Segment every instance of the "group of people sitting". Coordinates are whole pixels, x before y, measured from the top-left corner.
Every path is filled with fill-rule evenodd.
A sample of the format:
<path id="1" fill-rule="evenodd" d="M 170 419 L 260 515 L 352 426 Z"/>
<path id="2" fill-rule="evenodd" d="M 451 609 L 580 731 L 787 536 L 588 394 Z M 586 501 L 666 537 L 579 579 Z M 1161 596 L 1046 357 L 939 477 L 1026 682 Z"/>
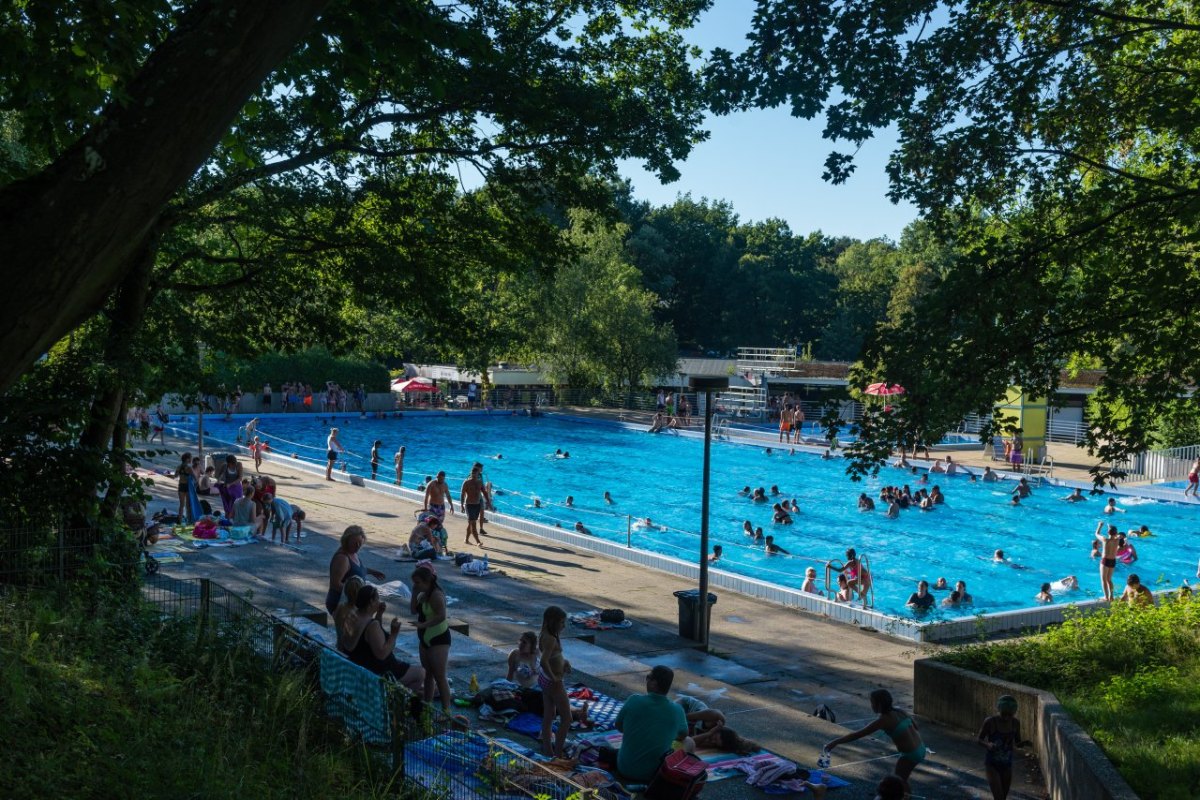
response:
<path id="1" fill-rule="evenodd" d="M 283 543 L 289 543 L 292 532 L 300 539 L 306 514 L 301 508 L 278 497 L 278 490 L 275 480 L 265 475 L 246 476 L 243 468 L 235 455 L 229 454 L 218 464 L 204 467 L 200 457 L 184 452 L 173 474 L 176 479 L 179 504 L 178 515 L 180 519 L 193 523 L 200 522 L 201 515 L 216 522 L 221 512 L 211 513 L 214 509 L 204 501 L 200 503 L 202 513 L 198 514 L 191 501 L 193 492 L 198 497 L 212 497 L 214 493 L 220 497 L 225 518 L 235 527 L 249 527 L 254 536 L 266 536 L 267 525 L 271 524 L 271 538 L 273 542 L 278 535 Z"/>

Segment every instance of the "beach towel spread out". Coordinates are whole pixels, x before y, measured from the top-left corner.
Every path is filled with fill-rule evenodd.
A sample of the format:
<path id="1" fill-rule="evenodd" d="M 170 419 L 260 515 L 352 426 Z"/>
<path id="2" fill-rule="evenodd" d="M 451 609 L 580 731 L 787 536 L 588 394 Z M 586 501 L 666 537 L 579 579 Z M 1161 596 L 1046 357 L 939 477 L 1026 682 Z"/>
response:
<path id="1" fill-rule="evenodd" d="M 587 729 L 599 731 L 609 730 L 613 728 L 617 716 L 623 706 L 623 702 L 592 689 L 582 684 L 576 684 L 568 688 L 568 695 L 572 708 L 581 709 L 586 704 L 588 708 L 587 714 L 588 724 L 573 723 L 572 727 L 576 729 Z"/>
<path id="2" fill-rule="evenodd" d="M 694 754 L 706 762 L 707 768 L 707 782 L 719 781 L 732 777 L 748 774 L 753 770 L 756 774 L 766 765 L 781 762 L 791 765 L 791 769 L 795 769 L 795 765 L 766 750 L 761 750 L 756 753 L 744 756 L 712 749 L 699 749 Z M 581 734 L 578 738 L 596 746 L 604 746 L 614 749 L 619 749 L 623 737 L 620 732 L 612 731 Z M 850 785 L 846 781 L 829 774 L 811 770 L 810 782 L 817 783 L 823 777 L 827 785 L 832 788 Z M 783 783 L 771 783 L 760 787 L 768 793 L 794 792 L 803 790 L 798 788 L 782 789 Z M 799 787 L 798 783 L 792 785 Z"/>
<path id="3" fill-rule="evenodd" d="M 632 627 L 632 622 L 626 619 L 618 623 L 603 622 L 600 618 L 601 610 L 593 610 L 591 611 L 577 612 L 569 614 L 568 618 L 571 624 L 593 630 L 601 630 L 624 629 Z"/>

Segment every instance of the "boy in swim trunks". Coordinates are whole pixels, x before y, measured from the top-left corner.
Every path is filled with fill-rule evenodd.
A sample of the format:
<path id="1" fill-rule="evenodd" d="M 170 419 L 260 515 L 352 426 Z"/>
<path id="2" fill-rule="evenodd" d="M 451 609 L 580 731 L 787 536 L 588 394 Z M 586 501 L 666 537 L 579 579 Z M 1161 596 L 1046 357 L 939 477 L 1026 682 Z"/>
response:
<path id="1" fill-rule="evenodd" d="M 476 465 L 472 470 L 470 476 L 462 485 L 460 497 L 461 506 L 466 510 L 468 520 L 466 532 L 466 543 L 470 545 L 472 535 L 479 547 L 483 547 L 478 528 L 480 518 L 483 507 L 484 493 L 484 486 L 481 476 L 482 469 L 481 465 Z"/>
<path id="2" fill-rule="evenodd" d="M 1197 458 L 1193 463 L 1187 478 L 1188 484 L 1184 491 L 1184 497 L 1190 496 L 1197 497 L 1197 490 L 1200 489 L 1200 458 Z"/>
<path id="3" fill-rule="evenodd" d="M 1106 600 L 1112 601 L 1114 597 L 1114 591 L 1112 577 L 1116 564 L 1116 557 L 1119 544 L 1119 531 L 1115 525 L 1109 525 L 1107 538 L 1100 534 L 1105 522 L 1101 521 L 1097 526 L 1094 536 L 1099 542 L 1103 549 L 1100 566 L 1100 574 L 1104 595 Z"/>
<path id="4" fill-rule="evenodd" d="M 425 488 L 424 505 L 423 510 L 437 517 L 440 521 L 444 522 L 446 511 L 446 504 L 449 504 L 450 512 L 454 513 L 453 502 L 445 479 L 446 475 L 444 471 L 438 471 L 436 480 L 428 483 Z"/>

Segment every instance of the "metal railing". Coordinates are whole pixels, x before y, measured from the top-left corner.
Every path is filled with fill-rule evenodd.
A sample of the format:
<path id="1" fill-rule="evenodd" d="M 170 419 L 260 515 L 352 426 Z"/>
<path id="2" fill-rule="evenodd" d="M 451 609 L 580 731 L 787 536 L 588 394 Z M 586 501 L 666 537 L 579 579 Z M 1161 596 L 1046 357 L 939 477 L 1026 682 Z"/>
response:
<path id="1" fill-rule="evenodd" d="M 1068 443 L 1077 445 L 1083 443 L 1086 439 L 1088 428 L 1086 424 L 1070 420 L 1061 420 L 1051 416 L 1047 423 L 1046 441 Z"/>
<path id="2" fill-rule="evenodd" d="M 95 528 L 73 528 L 49 526 L 39 527 L 0 529 L 0 582 L 30 586 L 44 585 L 56 581 L 69 580 L 101 562 L 111 568 L 132 568 L 140 558 L 136 542 L 131 535 L 123 540 L 116 534 L 106 534 Z"/>

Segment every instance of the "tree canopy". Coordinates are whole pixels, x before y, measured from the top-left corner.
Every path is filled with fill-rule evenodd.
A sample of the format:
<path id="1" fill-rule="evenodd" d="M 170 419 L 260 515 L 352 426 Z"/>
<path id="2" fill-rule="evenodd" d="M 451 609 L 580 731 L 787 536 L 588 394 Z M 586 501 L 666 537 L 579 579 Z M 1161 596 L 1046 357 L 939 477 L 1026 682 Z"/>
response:
<path id="1" fill-rule="evenodd" d="M 1037 397 L 1052 393 L 1069 358 L 1080 353 L 1096 359 L 1105 370 L 1090 445 L 1107 460 L 1149 445 L 1155 417 L 1200 380 L 1200 324 L 1193 310 L 1200 290 L 1195 248 L 1200 227 L 1200 127 L 1200 17 L 1194 4 L 1159 0 L 891 2 L 760 0 L 748 48 L 740 54 L 717 53 L 709 68 L 721 85 L 720 109 L 788 104 L 798 117 L 825 115 L 827 137 L 848 143 L 850 152 L 833 152 L 825 162 L 828 179 L 844 181 L 853 169 L 853 150 L 884 125 L 895 124 L 900 142 L 889 164 L 892 197 L 915 201 L 958 257 L 940 274 L 930 275 L 912 314 L 867 345 L 864 377 L 898 378 L 924 359 L 931 390 L 954 417 L 989 409 L 1003 387 L 1013 382 Z"/>

